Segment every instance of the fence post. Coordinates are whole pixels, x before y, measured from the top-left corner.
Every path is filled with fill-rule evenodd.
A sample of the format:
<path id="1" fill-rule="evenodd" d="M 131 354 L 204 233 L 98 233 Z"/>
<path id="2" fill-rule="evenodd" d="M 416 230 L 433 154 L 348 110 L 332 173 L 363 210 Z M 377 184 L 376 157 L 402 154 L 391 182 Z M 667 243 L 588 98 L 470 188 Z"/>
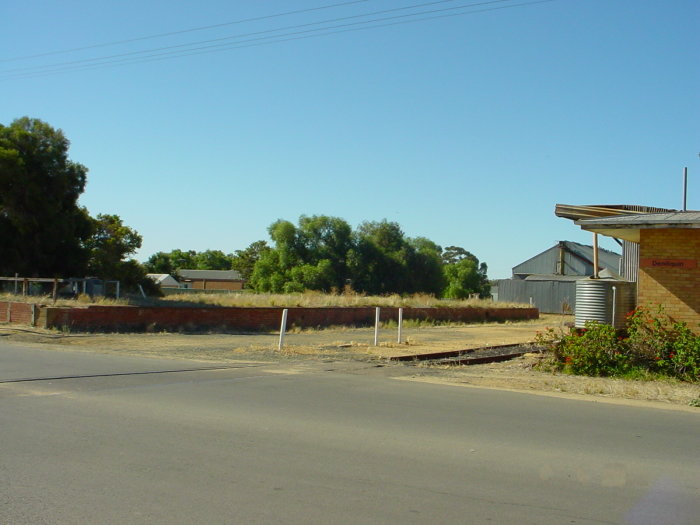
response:
<path id="1" fill-rule="evenodd" d="M 378 337 L 380 318 L 380 307 L 376 307 L 375 314 L 375 320 L 374 341 L 374 346 L 378 346 Z"/>
<path id="2" fill-rule="evenodd" d="M 398 310 L 398 336 L 397 341 L 400 345 L 402 341 L 402 329 L 403 313 L 403 309 L 401 306 Z"/>
<path id="3" fill-rule="evenodd" d="M 282 350 L 284 342 L 284 337 L 286 329 L 287 319 L 288 313 L 288 309 L 283 309 L 280 330 L 280 335 L 279 339 L 278 350 Z"/>

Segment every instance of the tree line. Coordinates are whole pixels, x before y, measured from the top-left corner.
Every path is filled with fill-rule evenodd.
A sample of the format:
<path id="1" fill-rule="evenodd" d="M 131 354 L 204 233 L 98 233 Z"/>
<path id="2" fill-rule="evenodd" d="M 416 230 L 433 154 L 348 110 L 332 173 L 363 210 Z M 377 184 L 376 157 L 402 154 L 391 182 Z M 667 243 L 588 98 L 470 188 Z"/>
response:
<path id="1" fill-rule="evenodd" d="M 140 285 L 153 290 L 153 282 L 146 278 L 146 273 L 166 273 L 176 276 L 179 269 L 237 270 L 252 289 L 258 292 L 287 293 L 309 290 L 335 292 L 347 289 L 369 294 L 401 294 L 426 293 L 448 298 L 463 298 L 473 294 L 488 296 L 487 266 L 465 249 L 453 245 L 444 249 L 425 237 L 407 238 L 398 224 L 386 220 L 363 223 L 354 230 L 344 219 L 324 215 L 300 217 L 296 225 L 286 220 L 277 220 L 268 229 L 270 241 L 256 241 L 246 248 L 227 254 L 220 250 L 157 252 L 143 264 L 131 258 L 142 245 L 142 237 L 116 214 L 100 214 L 93 218 L 77 201 L 86 187 L 88 168 L 68 158 L 69 141 L 61 131 L 38 119 L 23 117 L 6 126 L 0 124 L 0 275 L 11 276 L 16 273 L 24 277 L 74 277 L 90 275 L 98 278 L 120 280 L 126 289 Z"/>
<path id="2" fill-rule="evenodd" d="M 237 270 L 246 281 L 248 287 L 258 292 L 289 293 L 316 290 L 326 292 L 337 292 L 347 289 L 372 295 L 425 293 L 447 298 L 466 298 L 473 294 L 486 298 L 490 291 L 486 263 L 480 263 L 476 256 L 461 247 L 451 246 L 444 249 L 425 237 L 407 238 L 398 224 L 386 220 L 362 223 L 355 231 L 344 219 L 322 215 L 300 217 L 297 226 L 288 220 L 277 220 L 268 229 L 271 245 L 262 240 L 253 243 L 245 249 L 226 254 L 219 250 L 158 252 L 149 258 L 145 265 L 150 272 L 177 275 L 178 269 Z"/>

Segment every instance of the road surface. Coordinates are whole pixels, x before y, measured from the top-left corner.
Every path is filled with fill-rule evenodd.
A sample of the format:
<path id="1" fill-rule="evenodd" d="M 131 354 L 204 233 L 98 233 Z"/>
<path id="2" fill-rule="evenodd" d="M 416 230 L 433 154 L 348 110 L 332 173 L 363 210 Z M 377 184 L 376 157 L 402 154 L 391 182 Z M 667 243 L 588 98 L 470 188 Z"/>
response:
<path id="1" fill-rule="evenodd" d="M 686 411 L 662 410 L 396 380 L 371 363 L 325 362 L 216 364 L 39 349 L 7 344 L 0 340 L 0 524 L 181 524 L 202 523 L 263 524 L 582 524 L 697 525 L 700 514 L 700 415 Z"/>

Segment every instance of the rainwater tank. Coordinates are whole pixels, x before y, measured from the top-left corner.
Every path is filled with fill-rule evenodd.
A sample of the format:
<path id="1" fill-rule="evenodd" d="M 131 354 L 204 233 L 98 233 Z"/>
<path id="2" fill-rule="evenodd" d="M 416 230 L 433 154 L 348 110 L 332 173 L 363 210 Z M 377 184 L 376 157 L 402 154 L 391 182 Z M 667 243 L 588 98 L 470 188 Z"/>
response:
<path id="1" fill-rule="evenodd" d="M 589 278 L 576 281 L 575 327 L 582 329 L 587 321 L 596 321 L 600 323 L 611 325 L 618 329 L 625 328 L 626 315 L 636 307 L 636 283 L 632 282 L 609 279 L 595 279 Z"/>

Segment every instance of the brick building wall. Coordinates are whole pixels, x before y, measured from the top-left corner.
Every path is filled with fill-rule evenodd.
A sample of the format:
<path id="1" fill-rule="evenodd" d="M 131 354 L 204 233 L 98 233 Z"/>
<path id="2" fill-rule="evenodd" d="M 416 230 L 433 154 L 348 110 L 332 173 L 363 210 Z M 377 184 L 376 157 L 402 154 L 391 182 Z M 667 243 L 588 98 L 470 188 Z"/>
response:
<path id="1" fill-rule="evenodd" d="M 222 290 L 235 291 L 243 289 L 243 280 L 237 281 L 209 280 L 200 280 L 190 279 L 186 281 L 191 285 L 191 289 L 208 290 Z"/>
<path id="2" fill-rule="evenodd" d="M 638 284 L 638 305 L 643 306 L 661 304 L 668 315 L 676 320 L 685 322 L 694 330 L 700 334 L 700 229 L 641 229 L 640 234 L 640 264 Z"/>

